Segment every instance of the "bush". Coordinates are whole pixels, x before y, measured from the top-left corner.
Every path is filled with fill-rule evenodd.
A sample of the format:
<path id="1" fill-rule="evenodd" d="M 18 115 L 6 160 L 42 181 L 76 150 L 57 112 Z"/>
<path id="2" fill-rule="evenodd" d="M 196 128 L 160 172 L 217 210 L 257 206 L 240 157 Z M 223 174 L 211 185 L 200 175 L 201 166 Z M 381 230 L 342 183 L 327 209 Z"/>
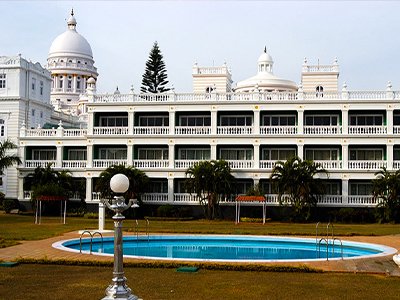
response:
<path id="1" fill-rule="evenodd" d="M 157 216 L 160 217 L 175 217 L 176 213 L 176 208 L 173 206 L 169 204 L 163 204 L 165 205 L 161 205 L 157 210 Z"/>
<path id="2" fill-rule="evenodd" d="M 97 213 L 86 213 L 85 215 L 84 213 L 84 218 L 87 219 L 97 219 L 99 218 L 99 214 Z"/>
<path id="3" fill-rule="evenodd" d="M 3 200 L 3 208 L 6 213 L 10 213 L 11 210 L 15 208 L 16 208 L 16 201 L 11 199 L 7 199 Z"/>

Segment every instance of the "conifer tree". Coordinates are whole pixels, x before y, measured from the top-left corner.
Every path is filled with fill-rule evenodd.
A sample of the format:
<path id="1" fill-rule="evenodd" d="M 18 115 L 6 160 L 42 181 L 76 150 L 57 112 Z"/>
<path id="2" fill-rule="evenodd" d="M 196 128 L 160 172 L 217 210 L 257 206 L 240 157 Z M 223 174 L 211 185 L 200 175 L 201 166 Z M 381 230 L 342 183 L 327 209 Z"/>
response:
<path id="1" fill-rule="evenodd" d="M 156 41 L 153 46 L 150 52 L 149 57 L 146 63 L 146 68 L 142 78 L 142 83 L 141 92 L 146 93 L 163 93 L 169 91 L 169 88 L 165 88 L 168 83 L 166 69 L 164 61 L 163 62 L 163 57 Z"/>

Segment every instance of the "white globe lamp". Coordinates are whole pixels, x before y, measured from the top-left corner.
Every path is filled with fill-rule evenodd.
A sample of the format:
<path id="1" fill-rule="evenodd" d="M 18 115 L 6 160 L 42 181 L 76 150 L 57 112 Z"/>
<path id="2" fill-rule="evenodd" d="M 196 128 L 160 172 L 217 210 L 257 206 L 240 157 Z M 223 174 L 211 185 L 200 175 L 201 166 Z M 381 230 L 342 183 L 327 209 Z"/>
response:
<path id="1" fill-rule="evenodd" d="M 127 176 L 123 174 L 117 174 L 113 176 L 110 181 L 110 187 L 113 192 L 118 193 L 124 193 L 128 190 L 129 186 L 129 180 Z"/>

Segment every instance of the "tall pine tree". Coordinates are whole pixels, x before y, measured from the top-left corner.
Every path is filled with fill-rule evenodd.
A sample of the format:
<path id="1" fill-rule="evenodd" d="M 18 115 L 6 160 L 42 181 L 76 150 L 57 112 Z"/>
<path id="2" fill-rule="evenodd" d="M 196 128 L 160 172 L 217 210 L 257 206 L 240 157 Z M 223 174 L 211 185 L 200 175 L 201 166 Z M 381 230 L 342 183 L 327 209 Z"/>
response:
<path id="1" fill-rule="evenodd" d="M 166 69 L 165 64 L 163 60 L 163 57 L 156 41 L 153 46 L 150 52 L 149 57 L 146 63 L 146 68 L 142 78 L 142 83 L 141 92 L 146 93 L 163 93 L 169 91 L 170 89 L 165 87 L 168 83 Z"/>

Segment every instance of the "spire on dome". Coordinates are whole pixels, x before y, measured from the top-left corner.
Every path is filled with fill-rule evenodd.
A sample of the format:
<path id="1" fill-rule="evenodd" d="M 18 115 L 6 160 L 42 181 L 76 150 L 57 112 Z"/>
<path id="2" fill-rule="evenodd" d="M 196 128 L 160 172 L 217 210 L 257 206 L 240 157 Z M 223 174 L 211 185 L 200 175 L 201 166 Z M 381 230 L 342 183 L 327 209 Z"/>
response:
<path id="1" fill-rule="evenodd" d="M 264 49 L 264 53 L 267 53 L 267 49 L 265 45 Z"/>
<path id="2" fill-rule="evenodd" d="M 77 23 L 75 18 L 74 15 L 73 6 L 71 10 L 71 15 L 67 22 L 68 28 L 74 30 L 76 30 L 76 27 Z"/>

